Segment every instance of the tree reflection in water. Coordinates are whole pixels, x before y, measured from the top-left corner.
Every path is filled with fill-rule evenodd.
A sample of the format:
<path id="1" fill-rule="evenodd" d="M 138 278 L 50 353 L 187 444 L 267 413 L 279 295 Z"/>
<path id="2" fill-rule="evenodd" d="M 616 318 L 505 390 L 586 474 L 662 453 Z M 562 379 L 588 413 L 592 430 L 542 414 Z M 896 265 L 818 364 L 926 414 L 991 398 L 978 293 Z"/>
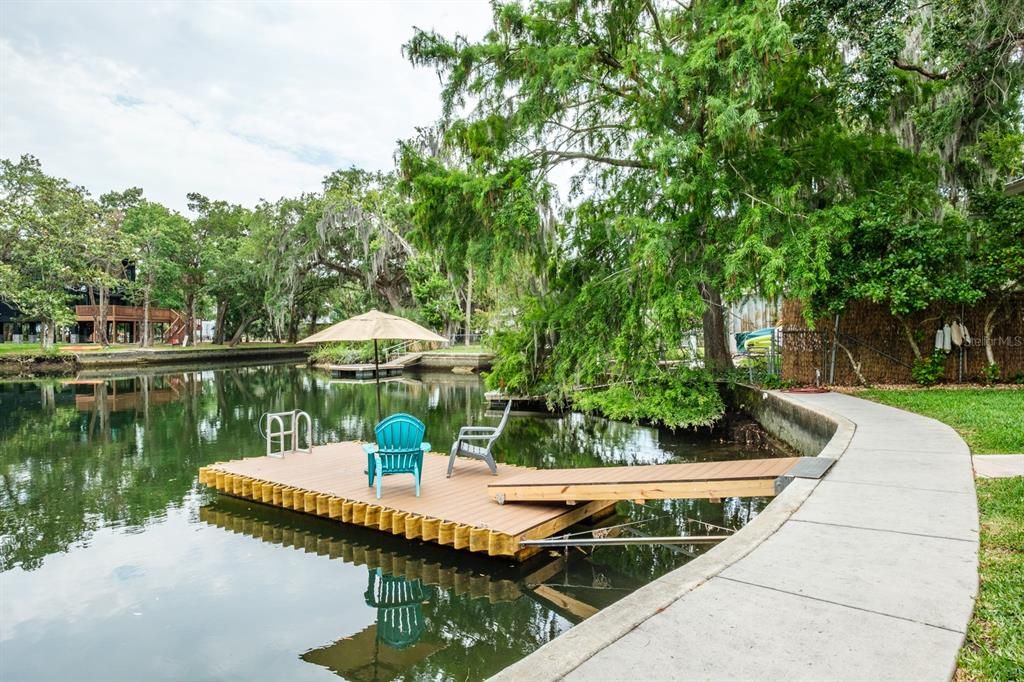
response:
<path id="1" fill-rule="evenodd" d="M 373 386 L 335 383 L 328 376 L 300 367 L 280 365 L 146 372 L 72 381 L 0 382 L 0 571 L 39 569 L 50 554 L 76 552 L 97 531 L 108 527 L 137 535 L 165 519 L 171 510 L 184 509 L 196 522 L 223 525 L 281 545 L 299 547 L 368 567 L 376 600 L 385 581 L 412 601 L 376 622 L 373 633 L 350 635 L 302 655 L 304 659 L 338 671 L 337 646 L 391 643 L 379 649 L 376 671 L 344 672 L 353 679 L 384 679 L 388 676 L 477 679 L 493 673 L 550 640 L 582 616 L 564 604 L 584 604 L 583 613 L 603 607 L 704 551 L 705 547 L 633 546 L 550 554 L 526 566 L 474 559 L 448 549 L 425 558 L 426 546 L 362 529 L 378 540 L 350 541 L 355 529 L 285 511 L 260 509 L 218 496 L 196 482 L 198 468 L 216 461 L 263 454 L 264 444 L 254 425 L 264 412 L 300 409 L 312 415 L 315 442 L 371 438 L 376 411 Z M 555 416 L 512 416 L 494 451 L 498 461 L 536 467 L 577 467 L 766 456 L 721 440 L 721 434 L 676 433 L 569 413 Z M 423 420 L 436 451 L 446 452 L 459 427 L 469 424 L 495 424 L 500 414 L 487 412 L 478 378 L 425 374 L 381 387 L 385 412 L 408 412 Z M 620 521 L 643 521 L 634 532 L 656 535 L 709 532 L 694 519 L 732 529 L 741 527 L 763 508 L 767 499 L 726 499 L 719 503 L 697 500 L 654 501 L 644 505 L 619 503 Z M 382 537 L 398 545 L 381 548 Z M 408 641 L 404 649 L 390 645 Z"/>

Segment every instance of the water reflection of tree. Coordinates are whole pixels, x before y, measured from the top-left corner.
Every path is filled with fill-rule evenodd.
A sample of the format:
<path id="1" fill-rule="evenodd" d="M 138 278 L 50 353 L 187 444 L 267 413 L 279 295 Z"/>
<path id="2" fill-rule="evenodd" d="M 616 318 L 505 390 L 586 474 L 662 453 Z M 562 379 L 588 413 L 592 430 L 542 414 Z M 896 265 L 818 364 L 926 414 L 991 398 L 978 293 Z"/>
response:
<path id="1" fill-rule="evenodd" d="M 519 567 L 433 545 L 411 544 L 393 536 L 270 508 L 250 507 L 240 500 L 219 499 L 199 512 L 205 522 L 266 541 L 281 543 L 358 565 L 367 560 L 370 581 L 364 596 L 371 607 L 412 607 L 417 626 L 407 631 L 416 635 L 415 642 L 430 644 L 421 650 L 428 655 L 411 662 L 404 671 L 373 666 L 378 650 L 356 652 L 346 649 L 347 657 L 340 656 L 340 649 L 367 644 L 361 639 L 357 642 L 340 640 L 303 654 L 301 658 L 327 667 L 351 679 L 379 679 L 373 672 L 382 672 L 381 680 L 396 674 L 402 679 L 483 679 L 534 650 L 567 629 L 570 624 L 546 606 L 524 594 L 519 581 L 511 591 L 506 585 L 518 577 Z M 409 583 L 408 589 L 399 590 L 396 594 L 423 595 L 413 603 L 403 604 L 382 598 L 381 585 L 385 577 L 392 584 Z M 426 582 L 425 573 L 437 577 L 445 573 L 457 572 L 457 576 Z M 382 613 L 378 612 L 376 627 L 380 630 Z M 365 550 L 345 552 L 346 547 Z M 405 646 L 414 647 L 412 636 Z"/>
<path id="2" fill-rule="evenodd" d="M 442 679 L 483 680 L 527 655 L 555 637 L 570 626 L 566 621 L 549 609 L 525 596 L 512 602 L 493 604 L 486 600 L 439 589 L 426 607 L 428 630 L 431 635 L 447 645 L 406 671 L 399 679 Z"/>
<path id="3" fill-rule="evenodd" d="M 180 506 L 189 493 L 200 489 L 194 480 L 199 467 L 215 461 L 262 454 L 265 445 L 255 425 L 264 412 L 302 409 L 312 415 L 316 442 L 371 438 L 376 412 L 374 386 L 332 383 L 327 375 L 285 365 L 169 373 L 148 372 L 90 384 L 66 385 L 50 382 L 0 383 L 0 512 L 0 571 L 16 566 L 34 569 L 47 554 L 63 551 L 104 526 L 137 526 L 164 515 L 169 507 Z M 496 448 L 499 460 L 531 466 L 596 466 L 678 458 L 671 433 L 569 414 L 550 418 L 513 416 Z M 384 384 L 381 391 L 385 412 L 408 412 L 422 418 L 435 450 L 445 452 L 462 424 L 496 424 L 498 415 L 486 413 L 479 382 L 429 374 L 407 381 Z M 709 520 L 730 521 L 728 504 L 701 508 L 702 502 L 663 507 L 670 513 L 706 514 Z M 643 576 L 662 572 L 664 561 L 641 560 Z"/>

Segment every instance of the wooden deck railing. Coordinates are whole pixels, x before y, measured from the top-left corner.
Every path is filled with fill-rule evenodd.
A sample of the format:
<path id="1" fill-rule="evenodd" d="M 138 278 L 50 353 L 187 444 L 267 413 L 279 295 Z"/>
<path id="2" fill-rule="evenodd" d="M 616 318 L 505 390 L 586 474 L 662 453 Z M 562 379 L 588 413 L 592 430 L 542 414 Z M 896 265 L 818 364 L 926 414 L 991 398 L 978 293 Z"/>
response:
<path id="1" fill-rule="evenodd" d="M 132 306 L 112 305 L 107 307 L 107 319 L 121 321 L 142 321 L 144 308 L 140 306 Z M 171 309 L 151 307 L 149 318 L 151 323 L 170 323 L 180 318 L 179 314 Z M 75 305 L 76 319 L 80 321 L 91 321 L 99 316 L 99 306 Z"/>

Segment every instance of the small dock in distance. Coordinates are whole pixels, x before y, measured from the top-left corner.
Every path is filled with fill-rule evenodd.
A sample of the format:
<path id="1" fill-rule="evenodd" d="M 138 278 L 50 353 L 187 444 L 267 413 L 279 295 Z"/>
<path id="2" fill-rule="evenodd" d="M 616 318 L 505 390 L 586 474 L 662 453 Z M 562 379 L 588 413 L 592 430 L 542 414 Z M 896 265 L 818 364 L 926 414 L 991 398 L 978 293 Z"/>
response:
<path id="1" fill-rule="evenodd" d="M 404 366 L 399 364 L 387 363 L 380 364 L 379 368 L 372 363 L 363 363 L 359 364 L 332 364 L 325 366 L 331 373 L 332 377 L 343 379 L 372 380 L 378 378 L 394 377 L 402 374 Z"/>

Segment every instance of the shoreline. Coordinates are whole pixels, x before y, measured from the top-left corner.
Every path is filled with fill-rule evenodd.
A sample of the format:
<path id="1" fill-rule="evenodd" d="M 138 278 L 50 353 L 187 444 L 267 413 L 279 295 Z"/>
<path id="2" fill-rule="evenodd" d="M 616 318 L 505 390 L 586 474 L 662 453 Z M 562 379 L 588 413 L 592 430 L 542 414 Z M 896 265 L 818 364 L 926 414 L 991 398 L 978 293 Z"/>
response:
<path id="1" fill-rule="evenodd" d="M 19 378 L 73 376 L 82 370 L 133 367 L 144 367 L 157 365 L 257 359 L 262 360 L 305 360 L 312 348 L 307 346 L 266 345 L 262 346 L 237 346 L 233 348 L 210 348 L 162 349 L 91 350 L 82 352 L 28 353 L 14 353 L 0 356 L 0 378 Z"/>

